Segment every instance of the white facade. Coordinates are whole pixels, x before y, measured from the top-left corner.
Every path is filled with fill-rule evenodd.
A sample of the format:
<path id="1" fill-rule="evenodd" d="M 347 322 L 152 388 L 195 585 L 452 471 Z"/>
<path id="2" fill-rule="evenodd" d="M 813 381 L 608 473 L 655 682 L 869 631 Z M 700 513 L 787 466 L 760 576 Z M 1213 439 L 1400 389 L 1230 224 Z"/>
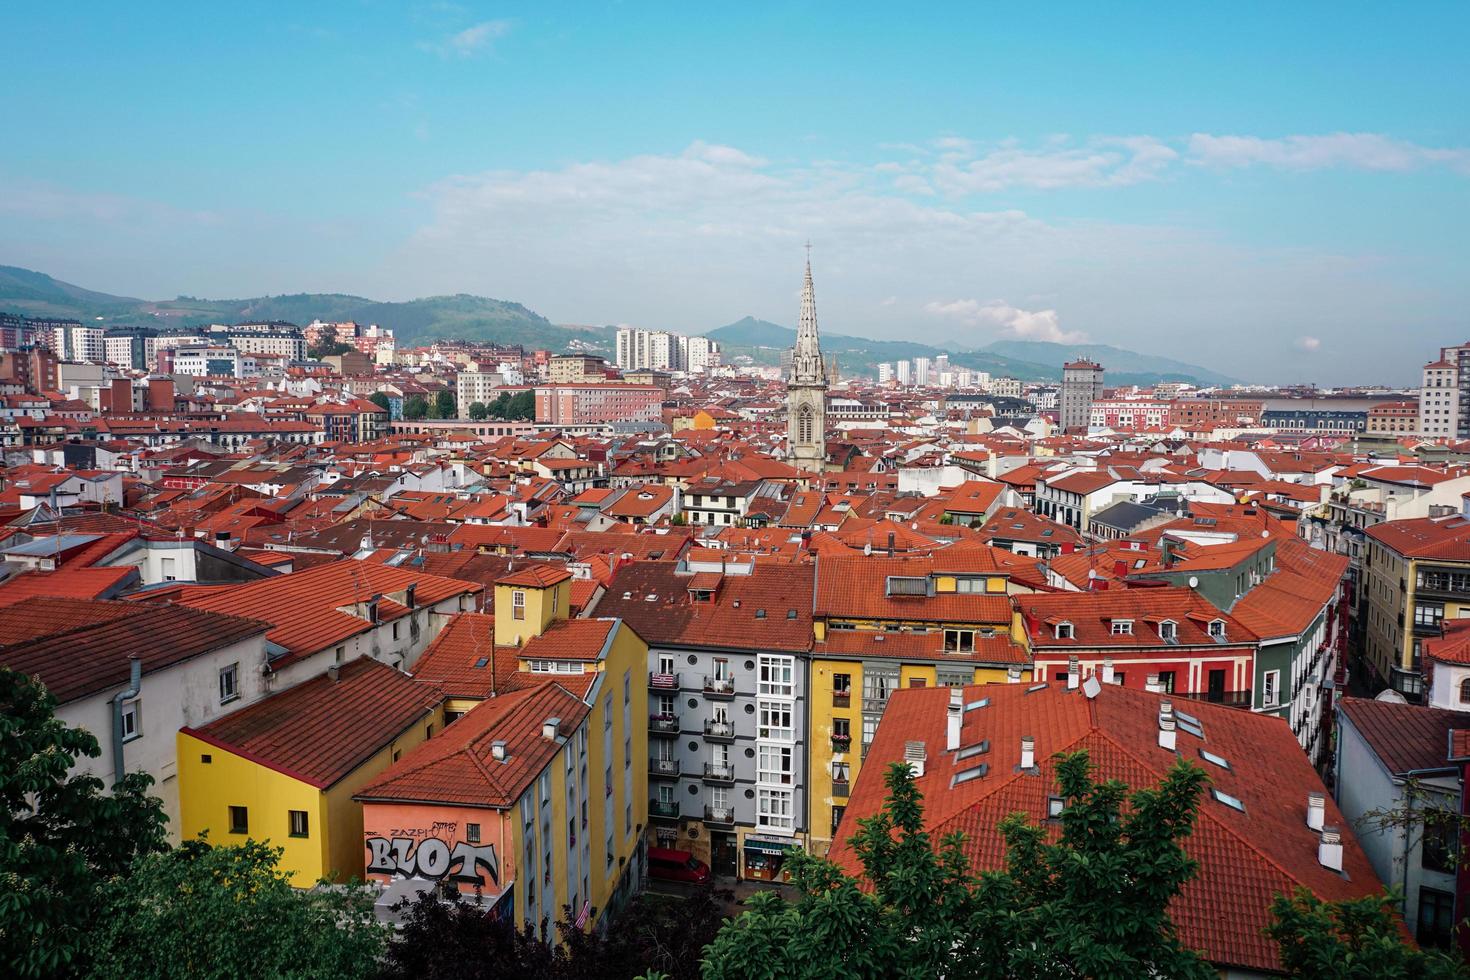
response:
<path id="1" fill-rule="evenodd" d="M 133 353 L 133 336 L 118 336 L 104 337 L 104 355 L 106 362 L 127 369 L 141 368 L 145 366 L 134 364 Z"/>
<path id="2" fill-rule="evenodd" d="M 877 365 L 877 379 L 879 384 L 886 384 L 892 382 L 894 378 L 894 368 L 892 362 L 885 362 Z"/>
<path id="3" fill-rule="evenodd" d="M 208 376 L 228 376 L 238 378 L 244 375 L 244 366 L 240 351 L 231 346 L 193 346 L 176 348 L 174 355 L 173 374 L 199 377 Z"/>
<path id="4" fill-rule="evenodd" d="M 921 387 L 931 384 L 931 362 L 929 358 L 923 357 L 918 357 L 913 359 L 913 385 Z"/>
<path id="5" fill-rule="evenodd" d="M 1459 435 L 1459 417 L 1460 411 L 1458 353 L 1467 348 L 1446 348 L 1442 360 L 1426 365 L 1423 369 L 1419 405 L 1419 434 L 1433 438 L 1452 438 Z"/>
<path id="6" fill-rule="evenodd" d="M 899 385 L 906 387 L 911 385 L 913 381 L 912 363 L 907 360 L 897 362 L 896 367 L 896 376 Z"/>
<path id="7" fill-rule="evenodd" d="M 499 372 L 463 371 L 458 374 L 456 382 L 457 403 L 460 416 L 467 416 L 470 405 L 477 403 L 488 404 L 496 399 L 505 383 L 505 378 Z"/>

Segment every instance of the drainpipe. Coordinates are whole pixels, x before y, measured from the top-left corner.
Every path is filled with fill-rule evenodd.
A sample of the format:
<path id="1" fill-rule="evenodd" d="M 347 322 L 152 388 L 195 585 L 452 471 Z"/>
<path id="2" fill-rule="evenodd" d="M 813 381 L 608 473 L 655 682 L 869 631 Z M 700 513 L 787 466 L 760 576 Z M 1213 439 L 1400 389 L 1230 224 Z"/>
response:
<path id="1" fill-rule="evenodd" d="M 129 685 L 127 689 L 115 695 L 112 700 L 112 741 L 114 772 L 114 785 L 120 783 L 125 773 L 123 718 L 123 703 L 137 697 L 140 692 L 141 682 L 141 664 L 139 658 L 135 655 L 129 657 L 130 673 Z"/>

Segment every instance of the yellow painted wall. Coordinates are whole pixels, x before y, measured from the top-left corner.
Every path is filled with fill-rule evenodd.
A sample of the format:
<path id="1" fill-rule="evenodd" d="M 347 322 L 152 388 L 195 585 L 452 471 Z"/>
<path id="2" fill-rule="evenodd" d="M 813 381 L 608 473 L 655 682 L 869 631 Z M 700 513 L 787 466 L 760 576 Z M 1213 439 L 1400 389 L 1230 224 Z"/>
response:
<path id="1" fill-rule="evenodd" d="M 181 732 L 177 736 L 181 831 L 182 839 L 195 839 L 206 833 L 214 845 L 237 845 L 250 838 L 284 848 L 280 868 L 290 874 L 295 887 L 312 887 L 327 871 L 327 824 L 323 794 L 319 789 Z M 229 806 L 245 806 L 248 811 L 248 835 L 230 834 Z M 296 838 L 289 836 L 289 810 L 307 811 L 309 837 Z M 204 764 L 204 755 L 213 761 Z"/>
<path id="2" fill-rule="evenodd" d="M 569 618 L 570 606 L 571 579 L 569 579 L 549 588 L 516 587 L 497 584 L 494 589 L 495 641 L 496 646 L 518 646 L 531 637 L 540 635 L 552 621 Z M 524 618 L 517 620 L 513 614 L 513 596 L 514 592 L 524 592 L 526 601 Z"/>
<path id="3" fill-rule="evenodd" d="M 621 623 L 606 656 L 600 681 L 594 689 L 594 699 L 588 721 L 589 763 L 589 831 L 591 838 L 590 884 L 593 904 L 601 919 L 620 876 L 633 859 L 641 835 L 636 828 L 648 825 L 648 650 L 647 644 L 629 627 Z M 605 861 L 607 828 L 604 823 L 605 771 L 610 762 L 613 772 L 614 859 L 610 869 Z M 622 826 L 629 798 L 624 789 L 625 760 L 631 758 L 633 820 L 631 828 Z M 603 757 L 606 696 L 611 695 L 612 725 L 612 759 Z M 624 729 L 623 693 L 626 676 L 631 704 L 627 713 L 630 725 Z M 625 737 L 631 734 L 631 746 L 625 755 Z"/>

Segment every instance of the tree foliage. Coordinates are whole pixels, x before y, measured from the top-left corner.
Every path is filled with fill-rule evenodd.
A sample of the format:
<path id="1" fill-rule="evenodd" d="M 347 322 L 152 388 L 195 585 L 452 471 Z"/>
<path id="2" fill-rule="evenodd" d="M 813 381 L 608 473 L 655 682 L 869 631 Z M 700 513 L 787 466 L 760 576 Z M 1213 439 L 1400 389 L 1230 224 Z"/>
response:
<path id="1" fill-rule="evenodd" d="M 427 417 L 429 408 L 426 399 L 421 396 L 411 396 L 404 401 L 403 414 L 404 419 L 411 421 L 418 421 Z"/>
<path id="2" fill-rule="evenodd" d="M 440 389 L 435 397 L 430 417 L 437 419 L 453 419 L 457 417 L 456 397 L 454 392 L 447 389 Z"/>
<path id="3" fill-rule="evenodd" d="M 391 411 L 391 403 L 387 394 L 381 391 L 377 391 L 368 396 L 368 400 L 384 411 Z"/>
<path id="4" fill-rule="evenodd" d="M 0 959 L 10 976 L 35 977 L 79 971 L 87 932 L 94 927 L 99 881 L 126 872 L 136 856 L 164 847 L 162 802 L 148 795 L 152 777 L 135 773 L 126 775 L 110 796 L 97 776 L 68 774 L 78 759 L 99 757 L 99 742 L 85 730 L 68 727 L 54 716 L 56 701 L 40 684 L 23 674 L 0 667 Z"/>
<path id="5" fill-rule="evenodd" d="M 1391 893 L 1335 903 L 1324 902 L 1306 889 L 1299 889 L 1290 897 L 1278 895 L 1272 905 L 1273 922 L 1266 934 L 1279 945 L 1283 966 L 1291 977 L 1306 978 L 1329 977 L 1339 980 L 1462 980 L 1470 975 L 1461 961 L 1443 952 L 1415 948 L 1405 943 L 1395 911 L 1397 900 Z"/>
<path id="6" fill-rule="evenodd" d="M 468 416 L 471 420 L 480 421 L 485 420 L 489 415 L 489 410 L 486 404 L 482 402 L 476 401 L 471 403 L 468 409 Z"/>
<path id="7" fill-rule="evenodd" d="M 163 979 L 260 977 L 361 979 L 377 975 L 387 929 L 376 921 L 372 894 L 357 888 L 323 887 L 307 891 L 292 888 L 289 875 L 277 868 L 281 850 L 253 840 L 238 846 L 214 846 L 203 839 L 139 859 L 130 873 L 108 882 L 91 937 L 92 959 L 98 974 L 106 976 L 146 976 Z"/>
<path id="8" fill-rule="evenodd" d="M 723 924 L 723 894 L 706 887 L 684 900 L 644 893 L 622 912 L 605 935 L 576 928 L 566 907 L 557 929 L 563 943 L 554 946 L 528 926 L 518 931 L 507 921 L 490 918 L 483 910 L 461 898 L 445 903 L 429 892 L 403 907 L 404 924 L 386 953 L 383 980 L 577 980 L 624 980 L 649 973 L 662 974 L 669 980 L 699 980 L 701 950 L 713 940 Z"/>
<path id="9" fill-rule="evenodd" d="M 706 953 L 706 978 L 813 978 L 962 976 L 986 978 L 1137 977 L 1205 978 L 1214 973 L 1198 954 L 1182 947 L 1167 914 L 1168 903 L 1196 870 L 1181 843 L 1191 830 L 1206 776 L 1196 767 L 1180 762 L 1158 787 L 1131 792 L 1120 781 L 1094 782 L 1086 752 L 1059 758 L 1057 776 L 1065 802 L 1059 841 L 1049 843 L 1046 831 L 1013 814 L 999 827 L 1008 847 L 1005 868 L 974 875 L 967 866 L 961 835 L 950 835 L 936 846 L 924 828 L 922 800 L 907 765 L 895 764 L 886 774 L 888 797 L 879 815 L 863 820 L 851 844 L 863 866 L 868 891 L 828 861 L 796 854 L 791 858 L 800 895 L 793 905 L 768 892 L 751 898 L 746 913 L 724 928 Z"/>
<path id="10" fill-rule="evenodd" d="M 336 339 L 327 339 L 308 349 L 308 355 L 311 359 L 320 360 L 326 357 L 346 354 L 356 349 L 353 345 Z"/>

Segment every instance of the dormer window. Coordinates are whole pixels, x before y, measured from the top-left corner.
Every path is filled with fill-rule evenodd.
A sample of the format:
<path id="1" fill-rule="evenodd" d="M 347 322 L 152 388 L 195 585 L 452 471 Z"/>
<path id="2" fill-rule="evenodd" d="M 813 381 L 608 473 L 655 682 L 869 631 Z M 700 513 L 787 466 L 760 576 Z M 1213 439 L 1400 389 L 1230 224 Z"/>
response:
<path id="1" fill-rule="evenodd" d="M 1116 619 L 1111 622 L 1110 629 L 1111 635 L 1118 636 L 1122 636 L 1133 635 L 1133 620 Z"/>
<path id="2" fill-rule="evenodd" d="M 1064 621 L 1054 624 L 1054 637 L 1057 639 L 1074 639 L 1074 628 L 1072 623 Z"/>
<path id="3" fill-rule="evenodd" d="M 1171 620 L 1165 620 L 1159 623 L 1159 636 L 1163 641 L 1171 643 L 1177 641 L 1177 624 Z"/>
<path id="4" fill-rule="evenodd" d="M 1218 640 L 1224 640 L 1226 636 L 1226 629 L 1224 620 L 1218 619 L 1210 621 L 1208 625 L 1208 633 L 1211 638 Z"/>
<path id="5" fill-rule="evenodd" d="M 924 596 L 928 594 L 928 579 L 924 577 L 896 576 L 888 576 L 887 581 L 887 595 L 892 596 L 902 595 L 913 596 Z"/>

